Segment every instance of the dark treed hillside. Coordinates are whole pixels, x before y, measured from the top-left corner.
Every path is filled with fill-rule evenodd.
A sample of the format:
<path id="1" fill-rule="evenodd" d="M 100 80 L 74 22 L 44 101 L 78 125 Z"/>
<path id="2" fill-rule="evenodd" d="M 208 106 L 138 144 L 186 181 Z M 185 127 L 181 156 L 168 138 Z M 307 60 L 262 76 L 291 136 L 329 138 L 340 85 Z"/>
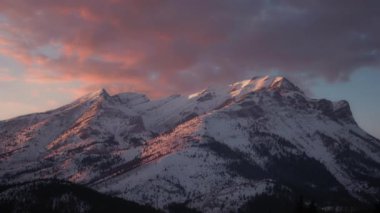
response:
<path id="1" fill-rule="evenodd" d="M 15 212 L 35 213 L 48 212 L 54 213 L 85 212 L 122 212 L 126 213 L 130 212 L 149 213 L 159 213 L 160 211 L 148 206 L 144 206 L 130 201 L 102 194 L 98 192 L 83 186 L 59 180 L 38 180 L 36 181 L 4 186 L 0 187 L 0 213 Z"/>

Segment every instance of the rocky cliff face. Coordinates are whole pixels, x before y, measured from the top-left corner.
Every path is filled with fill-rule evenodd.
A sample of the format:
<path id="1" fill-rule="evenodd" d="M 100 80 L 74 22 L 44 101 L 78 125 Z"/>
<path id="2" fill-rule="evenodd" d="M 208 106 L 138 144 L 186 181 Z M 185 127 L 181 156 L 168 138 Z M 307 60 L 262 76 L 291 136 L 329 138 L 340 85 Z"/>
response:
<path id="1" fill-rule="evenodd" d="M 347 101 L 332 102 L 324 99 L 318 100 L 307 97 L 299 88 L 283 77 L 270 77 L 266 76 L 246 80 L 229 85 L 206 89 L 187 97 L 178 95 L 153 101 L 141 94 L 127 93 L 110 96 L 106 91 L 101 90 L 81 98 L 68 105 L 48 112 L 28 115 L 0 122 L 0 178 L 3 183 L 53 177 L 88 185 L 94 189 L 141 203 L 147 203 L 159 208 L 173 202 L 184 203 L 193 208 L 208 212 L 227 212 L 238 209 L 245 200 L 259 194 L 275 194 L 281 191 L 305 196 L 317 201 L 322 205 L 343 205 L 354 202 L 375 202 L 380 196 L 380 141 L 364 131 L 356 124 Z"/>

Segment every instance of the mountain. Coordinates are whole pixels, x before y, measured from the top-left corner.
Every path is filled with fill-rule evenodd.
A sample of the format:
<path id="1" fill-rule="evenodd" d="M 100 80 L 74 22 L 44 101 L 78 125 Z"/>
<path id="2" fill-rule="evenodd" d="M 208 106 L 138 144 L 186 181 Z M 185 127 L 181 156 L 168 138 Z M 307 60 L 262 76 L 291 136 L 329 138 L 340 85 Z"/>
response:
<path id="1" fill-rule="evenodd" d="M 160 100 L 149 100 L 144 94 L 124 93 L 111 96 L 103 89 L 82 97 L 70 104 L 47 112 L 27 115 L 0 122 L 0 180 L 6 184 L 42 178 L 57 178 L 85 185 L 98 191 L 162 209 L 172 203 L 179 203 L 204 212 L 224 212 L 237 211 L 258 196 L 280 196 L 297 200 L 301 196 L 310 201 L 315 201 L 318 206 L 328 208 L 332 206 L 346 207 L 364 205 L 379 202 L 380 192 L 380 141 L 367 133 L 358 126 L 353 117 L 349 105 L 346 101 L 333 102 L 325 99 L 314 99 L 307 96 L 301 89 L 285 78 L 264 76 L 250 79 L 224 86 L 211 87 L 189 96 L 174 95 Z"/>
<path id="2" fill-rule="evenodd" d="M 112 206 L 112 212 L 130 212 L 153 213 L 162 213 L 162 211 L 156 210 L 150 207 L 141 205 L 119 198 L 104 195 L 83 186 L 64 181 L 50 179 L 52 180 L 38 180 L 3 186 L 0 187 L 0 208 L 1 212 L 27 212 L 34 213 L 48 212 L 53 213 L 84 212 L 97 212 L 101 213 L 109 211 Z"/>

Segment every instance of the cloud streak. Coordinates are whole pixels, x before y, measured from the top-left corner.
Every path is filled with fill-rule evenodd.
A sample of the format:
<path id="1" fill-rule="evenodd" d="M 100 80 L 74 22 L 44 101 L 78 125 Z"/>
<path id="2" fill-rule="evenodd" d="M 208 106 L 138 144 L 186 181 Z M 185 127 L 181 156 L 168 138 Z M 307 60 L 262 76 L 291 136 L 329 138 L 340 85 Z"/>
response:
<path id="1" fill-rule="evenodd" d="M 126 90 L 146 92 L 154 96 L 159 96 L 177 92 L 188 92 L 209 84 L 234 81 L 260 72 L 277 70 L 289 75 L 300 75 L 310 77 L 319 77 L 334 81 L 347 79 L 354 70 L 365 67 L 380 68 L 380 30 L 377 26 L 380 21 L 380 2 L 373 0 L 362 2 L 353 0 L 321 1 L 284 1 L 275 3 L 267 0 L 249 1 L 242 0 L 178 1 L 173 0 L 159 1 L 137 0 L 133 1 L 103 0 L 80 1 L 76 0 L 57 1 L 43 0 L 3 0 L 0 6 L 0 54 L 11 56 L 24 65 L 30 78 L 42 81 L 81 81 L 85 88 L 106 87 L 115 92 Z"/>

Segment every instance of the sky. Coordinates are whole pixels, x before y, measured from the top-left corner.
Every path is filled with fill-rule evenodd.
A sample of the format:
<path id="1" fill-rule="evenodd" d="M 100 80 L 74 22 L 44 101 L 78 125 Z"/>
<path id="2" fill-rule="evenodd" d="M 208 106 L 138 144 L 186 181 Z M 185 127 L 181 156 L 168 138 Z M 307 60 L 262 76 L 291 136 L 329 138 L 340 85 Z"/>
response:
<path id="1" fill-rule="evenodd" d="M 82 95 L 103 87 L 112 94 L 127 91 L 146 93 L 153 99 L 179 93 L 188 94 L 216 84 L 226 84 L 260 75 L 281 75 L 287 77 L 313 97 L 335 100 L 345 99 L 349 101 L 354 115 L 360 126 L 380 139 L 380 26 L 380 0 L 292 1 L 250 0 L 193 0 L 189 1 L 167 0 L 69 0 L 62 1 L 41 0 L 0 0 L 0 120 L 27 113 L 42 111 L 63 105 Z"/>

